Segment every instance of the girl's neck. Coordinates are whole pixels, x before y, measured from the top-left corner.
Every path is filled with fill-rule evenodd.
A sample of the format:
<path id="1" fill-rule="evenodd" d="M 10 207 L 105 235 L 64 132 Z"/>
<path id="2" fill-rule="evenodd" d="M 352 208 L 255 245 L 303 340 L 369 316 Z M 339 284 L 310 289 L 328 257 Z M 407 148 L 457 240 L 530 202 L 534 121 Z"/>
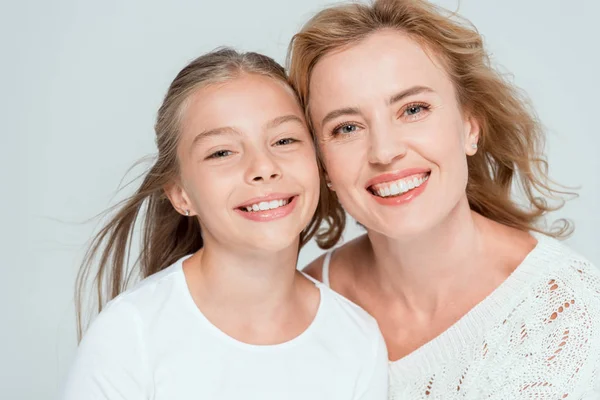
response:
<path id="1" fill-rule="evenodd" d="M 243 251 L 209 242 L 204 248 L 185 261 L 183 266 L 188 286 L 196 304 L 209 320 L 223 331 L 241 341 L 258 344 L 269 344 L 282 342 L 290 339 L 303 331 L 310 324 L 318 307 L 319 297 L 318 289 L 296 270 L 298 243 L 276 252 L 258 251 Z"/>

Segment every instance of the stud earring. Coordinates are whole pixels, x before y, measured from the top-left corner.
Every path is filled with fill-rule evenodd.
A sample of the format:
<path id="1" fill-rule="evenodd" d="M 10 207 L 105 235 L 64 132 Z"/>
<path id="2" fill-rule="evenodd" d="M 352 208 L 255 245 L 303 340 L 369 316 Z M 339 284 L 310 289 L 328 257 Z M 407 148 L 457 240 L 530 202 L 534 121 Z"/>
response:
<path id="1" fill-rule="evenodd" d="M 478 147 L 477 143 L 472 143 L 471 146 L 473 149 L 477 149 Z"/>
<path id="2" fill-rule="evenodd" d="M 333 188 L 332 187 L 332 183 L 331 182 L 327 182 L 326 184 L 329 189 Z"/>
<path id="3" fill-rule="evenodd" d="M 190 216 L 190 211 L 186 209 L 185 211 L 185 215 L 188 216 Z"/>

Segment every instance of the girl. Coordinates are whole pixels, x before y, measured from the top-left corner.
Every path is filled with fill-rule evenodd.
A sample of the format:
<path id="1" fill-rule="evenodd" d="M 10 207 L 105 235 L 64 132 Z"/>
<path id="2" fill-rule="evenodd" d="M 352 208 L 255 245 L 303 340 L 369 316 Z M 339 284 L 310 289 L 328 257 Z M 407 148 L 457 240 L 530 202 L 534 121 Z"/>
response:
<path id="1" fill-rule="evenodd" d="M 295 269 L 299 247 L 312 237 L 323 220 L 340 218 L 320 194 L 320 179 L 314 149 L 301 109 L 281 67 L 267 56 L 224 49 L 201 56 L 183 69 L 173 81 L 158 113 L 156 128 L 158 157 L 142 184 L 95 239 L 79 282 L 84 283 L 95 255 L 100 255 L 99 268 L 95 275 L 100 304 L 104 303 L 105 290 L 112 299 L 85 334 L 66 386 L 65 399 L 141 400 L 146 399 L 384 399 L 387 394 L 387 351 L 376 323 L 366 312 Z M 145 279 L 132 289 L 122 293 L 126 277 L 125 262 L 135 222 L 141 210 L 145 210 L 139 271 Z M 323 244 L 336 240 L 341 232 L 331 228 L 317 237 Z"/>
<path id="2" fill-rule="evenodd" d="M 556 240 L 568 231 L 546 229 L 539 223 L 559 194 L 550 185 L 541 148 L 543 137 L 540 126 L 513 86 L 492 69 L 478 32 L 470 25 L 421 0 L 379 0 L 371 4 L 338 5 L 320 12 L 295 36 L 290 49 L 290 74 L 316 136 L 330 185 L 348 213 L 366 228 L 367 234 L 315 261 L 307 271 L 362 307 L 377 319 L 387 344 L 390 359 L 391 399 L 565 399 L 600 398 L 600 272 L 585 259 Z M 524 201 L 513 199 L 511 190 L 518 183 Z"/>

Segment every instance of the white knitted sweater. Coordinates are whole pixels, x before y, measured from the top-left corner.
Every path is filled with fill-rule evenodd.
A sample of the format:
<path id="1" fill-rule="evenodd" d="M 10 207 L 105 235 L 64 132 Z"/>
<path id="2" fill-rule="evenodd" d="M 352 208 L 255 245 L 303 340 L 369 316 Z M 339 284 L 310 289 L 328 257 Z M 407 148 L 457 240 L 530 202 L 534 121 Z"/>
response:
<path id="1" fill-rule="evenodd" d="M 489 399 L 556 400 L 600 399 L 600 270 L 557 240 L 536 233 L 538 244 L 505 282 L 452 326 L 436 338 L 399 360 L 390 363 L 390 400 L 470 399 L 475 400 Z M 328 280 L 328 259 L 323 268 L 324 281 Z"/>

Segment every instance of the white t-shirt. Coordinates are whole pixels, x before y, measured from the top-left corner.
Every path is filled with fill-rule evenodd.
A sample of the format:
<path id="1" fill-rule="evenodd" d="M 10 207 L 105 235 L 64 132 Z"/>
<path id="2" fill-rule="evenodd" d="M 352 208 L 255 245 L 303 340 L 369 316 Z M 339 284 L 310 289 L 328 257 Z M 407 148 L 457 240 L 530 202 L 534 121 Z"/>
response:
<path id="1" fill-rule="evenodd" d="M 210 323 L 196 306 L 187 287 L 182 267 L 183 259 L 144 280 L 134 288 L 122 294 L 109 303 L 92 324 L 81 343 L 64 391 L 64 400 L 238 400 L 242 399 L 279 400 L 338 400 L 364 399 L 383 400 L 387 398 L 387 352 L 382 336 L 374 319 L 362 309 L 320 283 L 314 282 L 320 291 L 320 303 L 314 320 L 302 334 L 287 342 L 275 345 L 251 345 L 235 340 Z"/>

